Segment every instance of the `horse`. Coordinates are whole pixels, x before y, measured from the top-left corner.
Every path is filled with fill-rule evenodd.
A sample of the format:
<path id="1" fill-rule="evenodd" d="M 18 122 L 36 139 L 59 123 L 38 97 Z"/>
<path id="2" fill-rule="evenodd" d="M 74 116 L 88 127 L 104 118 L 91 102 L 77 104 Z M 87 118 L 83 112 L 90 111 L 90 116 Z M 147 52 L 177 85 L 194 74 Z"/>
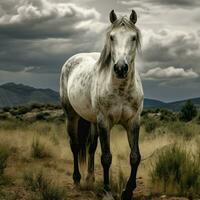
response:
<path id="1" fill-rule="evenodd" d="M 111 23 L 107 30 L 105 44 L 101 53 L 94 52 L 90 53 L 79 53 L 69 58 L 62 67 L 60 79 L 60 94 L 62 107 L 66 116 L 67 126 L 67 131 L 69 136 L 71 149 L 73 154 L 74 162 L 74 166 L 73 179 L 75 184 L 80 184 L 81 176 L 79 169 L 79 164 L 84 164 L 86 161 L 86 154 L 88 154 L 88 170 L 87 181 L 94 181 L 94 164 L 95 152 L 97 147 L 98 139 L 100 139 L 101 151 L 101 163 L 103 168 L 104 190 L 106 194 L 111 194 L 109 175 L 109 171 L 112 160 L 112 156 L 110 148 L 110 130 L 116 124 L 121 124 L 127 132 L 128 141 L 130 146 L 130 161 L 131 169 L 130 176 L 127 182 L 126 186 L 121 195 L 121 200 L 129 200 L 133 199 L 133 191 L 136 187 L 136 177 L 137 171 L 141 158 L 138 141 L 139 139 L 140 121 L 140 117 L 143 107 L 143 101 L 144 97 L 142 83 L 138 72 L 135 66 L 135 59 L 137 51 L 140 47 L 141 36 L 140 31 L 136 26 L 137 18 L 136 12 L 132 10 L 130 17 L 124 16 L 118 18 L 113 9 L 109 16 Z"/>

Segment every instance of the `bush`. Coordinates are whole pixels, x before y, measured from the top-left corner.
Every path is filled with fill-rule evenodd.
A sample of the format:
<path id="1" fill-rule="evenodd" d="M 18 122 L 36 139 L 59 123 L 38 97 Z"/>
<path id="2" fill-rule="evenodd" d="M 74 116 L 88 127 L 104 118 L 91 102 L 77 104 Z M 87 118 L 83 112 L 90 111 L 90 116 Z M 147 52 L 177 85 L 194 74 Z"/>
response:
<path id="1" fill-rule="evenodd" d="M 30 107 L 23 106 L 19 106 L 21 107 L 18 107 L 17 114 L 19 115 L 26 114 L 26 113 L 31 111 Z"/>
<path id="2" fill-rule="evenodd" d="M 50 114 L 46 112 L 40 112 L 42 113 L 38 113 L 36 116 L 36 119 L 39 120 L 46 120 L 48 118 Z"/>
<path id="3" fill-rule="evenodd" d="M 7 113 L 0 113 L 0 120 L 4 120 L 8 119 L 8 117 Z"/>
<path id="4" fill-rule="evenodd" d="M 66 194 L 65 190 L 54 183 L 48 178 L 44 175 L 42 171 L 35 173 L 30 172 L 24 174 L 24 181 L 27 188 L 28 189 L 30 189 L 35 195 L 37 199 L 46 200 L 65 200 L 66 198 Z"/>
<path id="5" fill-rule="evenodd" d="M 197 124 L 200 124 L 200 114 L 198 115 L 196 120 Z"/>
<path id="6" fill-rule="evenodd" d="M 200 171 L 199 167 L 200 165 L 200 161 L 193 157 L 183 149 L 176 145 L 172 145 L 174 146 L 169 146 L 158 154 L 155 160 L 155 163 L 153 163 L 153 167 L 150 176 L 151 174 L 151 179 L 153 183 L 158 183 L 163 185 L 163 189 L 165 193 L 170 193 L 169 189 L 172 185 L 173 189 L 173 193 L 174 192 L 180 195 L 184 195 L 188 197 L 197 197 L 200 193 Z"/>
<path id="7" fill-rule="evenodd" d="M 34 103 L 30 105 L 30 109 L 32 110 L 33 109 L 39 109 L 43 107 L 43 105 L 38 103 Z"/>
<path id="8" fill-rule="evenodd" d="M 3 112 L 9 112 L 10 108 L 11 107 L 3 107 L 2 111 L 3 109 Z"/>
<path id="9" fill-rule="evenodd" d="M 35 140 L 34 138 L 32 143 L 31 150 L 31 154 L 33 158 L 41 159 L 51 157 L 51 153 L 50 153 L 45 145 L 41 143 L 41 142 L 37 137 Z"/>
<path id="10" fill-rule="evenodd" d="M 148 118 L 144 119 L 145 132 L 146 131 L 148 133 L 153 133 L 151 132 L 155 131 L 156 128 L 158 123 L 157 122 L 155 119 L 151 118 Z"/>
<path id="11" fill-rule="evenodd" d="M 9 156 L 9 151 L 7 147 L 1 146 L 0 147 L 0 180 L 2 176 L 3 176 L 5 168 L 6 168 L 7 164 L 7 160 Z"/>
<path id="12" fill-rule="evenodd" d="M 184 121 L 191 121 L 197 114 L 197 110 L 194 104 L 193 104 L 191 100 L 188 100 L 182 108 L 181 111 L 180 115 L 180 119 Z"/>
<path id="13" fill-rule="evenodd" d="M 160 109 L 160 120 L 169 122 L 172 121 L 176 121 L 177 119 L 177 118 L 176 114 L 171 111 L 164 109 Z"/>

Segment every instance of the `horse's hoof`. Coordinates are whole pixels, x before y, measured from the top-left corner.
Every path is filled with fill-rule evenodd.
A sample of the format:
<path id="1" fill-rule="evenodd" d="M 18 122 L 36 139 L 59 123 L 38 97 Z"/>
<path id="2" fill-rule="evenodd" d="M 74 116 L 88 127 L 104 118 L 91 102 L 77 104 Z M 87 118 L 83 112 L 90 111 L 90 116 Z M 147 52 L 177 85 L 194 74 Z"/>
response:
<path id="1" fill-rule="evenodd" d="M 102 200 L 114 200 L 114 199 L 111 192 L 108 192 L 104 190 L 105 195 L 104 193 Z"/>
<path id="2" fill-rule="evenodd" d="M 133 200 L 133 198 L 132 194 L 130 195 L 125 192 L 125 189 L 122 193 L 121 198 L 121 200 Z"/>

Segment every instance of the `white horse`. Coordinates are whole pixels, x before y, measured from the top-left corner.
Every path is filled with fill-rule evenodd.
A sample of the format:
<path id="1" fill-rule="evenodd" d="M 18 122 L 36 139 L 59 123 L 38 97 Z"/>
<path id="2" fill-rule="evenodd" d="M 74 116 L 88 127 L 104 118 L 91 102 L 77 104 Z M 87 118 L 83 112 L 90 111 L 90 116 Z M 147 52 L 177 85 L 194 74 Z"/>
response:
<path id="1" fill-rule="evenodd" d="M 140 46 L 140 31 L 135 25 L 137 18 L 136 12 L 133 9 L 130 18 L 122 17 L 118 19 L 113 9 L 110 14 L 110 18 L 111 24 L 107 32 L 105 45 L 101 53 L 83 53 L 75 55 L 67 60 L 62 69 L 60 80 L 60 93 L 62 105 L 67 118 L 67 129 L 70 139 L 70 143 L 74 159 L 74 170 L 73 177 L 75 184 L 80 183 L 81 176 L 79 170 L 78 160 L 85 162 L 86 154 L 86 145 L 89 137 L 88 180 L 94 180 L 94 156 L 97 145 L 97 141 L 99 136 L 102 151 L 101 162 L 103 167 L 104 181 L 104 191 L 110 194 L 109 174 L 109 170 L 112 160 L 112 155 L 110 149 L 110 130 L 116 124 L 121 124 L 126 129 L 131 151 L 130 155 L 131 173 L 125 189 L 122 194 L 122 200 L 131 200 L 133 191 L 136 187 L 136 175 L 138 166 L 141 158 L 138 145 L 140 122 L 140 117 L 143 107 L 143 90 L 140 78 L 135 65 L 135 58 L 138 46 Z"/>

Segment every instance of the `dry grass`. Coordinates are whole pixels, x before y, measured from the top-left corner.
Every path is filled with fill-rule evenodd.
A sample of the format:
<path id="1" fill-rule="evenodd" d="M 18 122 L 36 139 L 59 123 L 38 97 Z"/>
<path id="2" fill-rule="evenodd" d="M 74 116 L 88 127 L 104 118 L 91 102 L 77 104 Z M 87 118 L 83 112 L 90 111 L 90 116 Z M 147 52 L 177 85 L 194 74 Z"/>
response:
<path id="1" fill-rule="evenodd" d="M 66 196 L 67 199 L 79 199 L 83 200 L 90 199 L 98 199 L 98 195 L 102 187 L 102 170 L 100 162 L 100 158 L 101 152 L 98 144 L 96 155 L 95 167 L 96 181 L 95 185 L 89 185 L 83 180 L 86 176 L 86 170 L 82 168 L 82 180 L 81 190 L 74 189 L 72 178 L 73 163 L 72 156 L 67 137 L 64 123 L 58 123 L 41 121 L 30 124 L 27 124 L 23 122 L 10 121 L 6 121 L 3 125 L 0 121 L 0 145 L 3 145 L 9 148 L 11 151 L 7 164 L 4 174 L 12 179 L 12 184 L 0 188 L 3 192 L 4 196 L 15 196 L 15 199 L 30 199 L 30 190 L 25 189 L 23 176 L 28 171 L 35 171 L 43 169 L 43 171 L 48 172 L 48 179 L 58 181 L 59 185 L 67 189 Z M 138 173 L 138 187 L 136 194 L 143 196 L 147 196 L 151 194 L 151 185 L 149 176 L 152 153 L 159 149 L 176 141 L 183 144 L 185 143 L 185 139 L 175 135 L 171 131 L 167 134 L 159 134 L 159 129 L 155 130 L 154 134 L 147 134 L 144 128 L 141 129 L 140 145 L 142 160 Z M 111 133 L 111 148 L 113 155 L 113 161 L 111 169 L 111 181 L 114 197 L 118 200 L 124 187 L 130 171 L 129 158 L 130 149 L 128 143 L 126 133 L 122 128 L 114 127 Z M 186 143 L 187 150 L 195 152 L 197 151 L 197 145 L 200 140 L 198 136 L 193 137 L 191 140 Z M 33 150 L 39 146 L 39 156 L 33 156 Z"/>

